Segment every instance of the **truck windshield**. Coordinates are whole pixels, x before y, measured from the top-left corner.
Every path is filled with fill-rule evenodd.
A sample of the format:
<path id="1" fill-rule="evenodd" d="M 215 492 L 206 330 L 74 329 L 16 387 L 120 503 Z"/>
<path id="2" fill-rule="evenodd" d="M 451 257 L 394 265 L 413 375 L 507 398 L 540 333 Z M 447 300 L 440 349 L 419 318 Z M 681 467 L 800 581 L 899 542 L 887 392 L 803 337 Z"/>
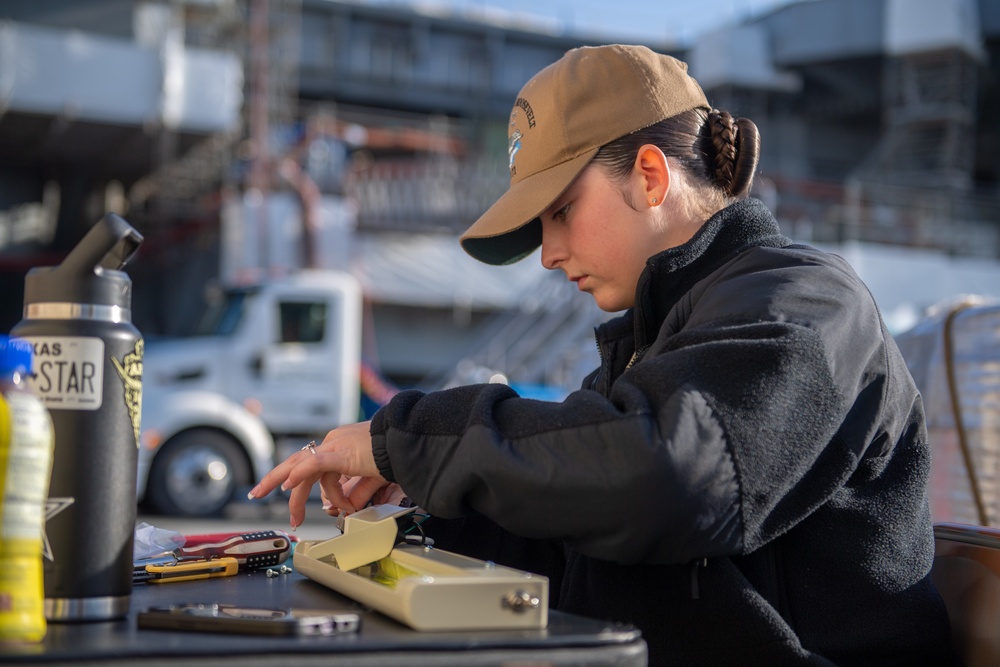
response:
<path id="1" fill-rule="evenodd" d="M 245 307 L 252 295 L 252 290 L 240 289 L 217 293 L 209 298 L 205 309 L 198 324 L 193 332 L 193 336 L 225 336 L 230 335 L 234 332 L 238 325 Z"/>

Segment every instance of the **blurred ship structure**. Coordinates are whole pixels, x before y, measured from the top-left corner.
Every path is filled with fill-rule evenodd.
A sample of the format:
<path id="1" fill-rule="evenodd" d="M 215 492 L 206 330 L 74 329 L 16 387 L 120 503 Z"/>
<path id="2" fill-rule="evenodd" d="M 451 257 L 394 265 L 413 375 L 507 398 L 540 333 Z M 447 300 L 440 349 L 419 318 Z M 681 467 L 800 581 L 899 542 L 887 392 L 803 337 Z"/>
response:
<path id="1" fill-rule="evenodd" d="M 309 268 L 348 269 L 365 290 L 365 361 L 399 386 L 434 387 L 499 378 L 542 397 L 570 390 L 598 361 L 591 328 L 608 316 L 531 257 L 515 267 L 487 267 L 462 254 L 456 238 L 506 187 L 506 121 L 511 101 L 526 79 L 573 47 L 618 41 L 613 36 L 568 32 L 555 23 L 494 11 L 332 0 L 5 0 L 0 5 L 0 275 L 0 319 L 9 327 L 20 318 L 20 281 L 29 267 L 54 263 L 106 209 L 121 213 L 146 235 L 142 256 L 134 264 L 136 322 L 148 336 L 181 334 L 195 325 L 206 283 L 239 284 Z M 1000 102 L 1000 5 L 992 0 L 813 0 L 786 4 L 680 43 L 650 43 L 649 47 L 687 60 L 714 105 L 754 120 L 763 134 L 762 162 L 754 192 L 774 210 L 786 235 L 844 254 L 864 277 L 894 330 L 912 325 L 923 309 L 956 293 L 996 293 L 1000 280 Z"/>

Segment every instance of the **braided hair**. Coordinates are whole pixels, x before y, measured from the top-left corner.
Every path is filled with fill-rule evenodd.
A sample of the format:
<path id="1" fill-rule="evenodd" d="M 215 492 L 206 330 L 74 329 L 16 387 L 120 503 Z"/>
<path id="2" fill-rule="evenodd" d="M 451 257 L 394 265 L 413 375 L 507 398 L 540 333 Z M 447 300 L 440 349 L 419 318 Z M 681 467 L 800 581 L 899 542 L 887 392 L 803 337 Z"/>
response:
<path id="1" fill-rule="evenodd" d="M 594 158 L 594 162 L 605 167 L 614 179 L 624 182 L 630 173 L 639 148 L 646 144 L 656 145 L 669 157 L 673 158 L 701 185 L 709 189 L 710 195 L 720 207 L 749 195 L 759 157 L 760 140 L 758 130 L 752 121 L 742 118 L 734 119 L 730 112 L 697 108 L 659 122 L 624 136 L 603 146 Z"/>

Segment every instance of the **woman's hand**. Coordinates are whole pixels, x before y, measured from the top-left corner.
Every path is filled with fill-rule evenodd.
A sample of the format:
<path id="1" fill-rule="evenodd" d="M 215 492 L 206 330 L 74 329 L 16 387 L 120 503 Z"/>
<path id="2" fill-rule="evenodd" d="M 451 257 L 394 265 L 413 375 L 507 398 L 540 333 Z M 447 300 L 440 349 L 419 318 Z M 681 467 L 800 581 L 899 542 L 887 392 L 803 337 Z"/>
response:
<path id="1" fill-rule="evenodd" d="M 305 505 L 313 485 L 319 481 L 325 510 L 329 513 L 354 512 L 359 507 L 364 507 L 372 497 L 389 483 L 379 473 L 373 457 L 369 421 L 339 427 L 329 432 L 321 444 L 311 449 L 307 447 L 293 454 L 265 475 L 249 493 L 248 498 L 263 498 L 278 486 L 284 491 L 291 490 L 289 501 L 290 524 L 293 530 L 302 524 L 305 514 Z"/>

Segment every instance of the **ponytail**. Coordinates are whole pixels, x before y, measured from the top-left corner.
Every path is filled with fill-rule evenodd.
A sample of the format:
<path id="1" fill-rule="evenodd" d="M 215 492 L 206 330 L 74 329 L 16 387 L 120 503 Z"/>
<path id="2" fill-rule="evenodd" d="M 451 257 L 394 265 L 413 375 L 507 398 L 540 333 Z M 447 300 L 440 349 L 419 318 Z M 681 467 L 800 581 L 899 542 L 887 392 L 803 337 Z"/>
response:
<path id="1" fill-rule="evenodd" d="M 710 176 L 713 183 L 724 192 L 727 198 L 741 198 L 749 193 L 759 156 L 759 133 L 754 123 L 748 119 L 734 119 L 729 112 L 712 109 L 708 114 L 707 123 L 712 156 Z"/>
<path id="2" fill-rule="evenodd" d="M 726 111 L 697 108 L 664 120 L 615 140 L 602 147 L 594 158 L 594 162 L 603 165 L 615 179 L 624 181 L 631 171 L 639 148 L 646 143 L 656 145 L 669 157 L 674 158 L 696 181 L 712 189 L 724 204 L 748 196 L 759 159 L 760 138 L 756 125 L 748 119 L 735 119 Z"/>

